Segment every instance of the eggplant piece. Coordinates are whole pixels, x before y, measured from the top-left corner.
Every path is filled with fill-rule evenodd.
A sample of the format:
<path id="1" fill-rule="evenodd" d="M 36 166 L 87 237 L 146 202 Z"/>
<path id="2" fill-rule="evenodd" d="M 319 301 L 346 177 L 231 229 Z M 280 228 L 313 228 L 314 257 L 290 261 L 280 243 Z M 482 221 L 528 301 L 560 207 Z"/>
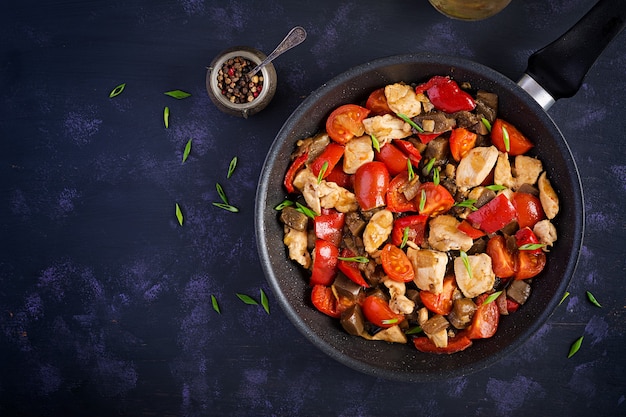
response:
<path id="1" fill-rule="evenodd" d="M 498 102 L 498 95 L 494 93 L 481 90 L 477 91 L 475 100 L 476 106 L 476 113 L 487 119 L 490 123 L 494 122 L 497 116 Z"/>
<path id="2" fill-rule="evenodd" d="M 359 304 L 353 304 L 342 313 L 340 320 L 341 325 L 348 334 L 356 336 L 362 336 L 365 332 L 365 322 L 363 314 Z"/>
<path id="3" fill-rule="evenodd" d="M 432 335 L 437 333 L 448 328 L 449 324 L 445 317 L 439 314 L 436 314 L 425 322 L 421 326 L 424 332 L 428 335 Z"/>
<path id="4" fill-rule="evenodd" d="M 332 285 L 333 292 L 338 296 L 346 298 L 351 301 L 357 302 L 363 293 L 361 286 L 355 283 L 348 278 L 342 273 L 340 271 L 337 276 Z"/>
<path id="5" fill-rule="evenodd" d="M 442 137 L 437 137 L 428 143 L 424 152 L 422 161 L 426 164 L 433 158 L 435 158 L 435 165 L 438 166 L 445 165 L 449 157 L 449 139 Z"/>
<path id="6" fill-rule="evenodd" d="M 522 306 L 526 302 L 531 292 L 531 286 L 523 280 L 514 280 L 509 286 L 506 291 L 507 297 L 508 297 Z"/>
<path id="7" fill-rule="evenodd" d="M 457 329 L 463 329 L 467 327 L 471 322 L 474 314 L 477 308 L 474 302 L 469 298 L 461 298 L 454 301 L 452 310 L 448 316 L 448 319 L 451 325 Z"/>
<path id="8" fill-rule="evenodd" d="M 359 214 L 358 212 L 350 212 L 345 215 L 345 224 L 348 228 L 353 236 L 357 236 L 361 235 L 367 223 L 364 220 Z"/>
<path id="9" fill-rule="evenodd" d="M 425 122 L 427 127 L 432 127 L 432 129 L 423 129 L 428 133 L 441 133 L 449 131 L 456 127 L 457 121 L 452 117 L 444 112 L 433 111 L 433 112 L 424 113 L 414 117 L 412 119 L 417 125 L 423 126 Z"/>
<path id="10" fill-rule="evenodd" d="M 307 227 L 308 221 L 308 217 L 304 214 L 292 207 L 286 207 L 281 210 L 280 218 L 281 222 L 287 226 L 293 229 L 300 231 L 305 231 Z"/>

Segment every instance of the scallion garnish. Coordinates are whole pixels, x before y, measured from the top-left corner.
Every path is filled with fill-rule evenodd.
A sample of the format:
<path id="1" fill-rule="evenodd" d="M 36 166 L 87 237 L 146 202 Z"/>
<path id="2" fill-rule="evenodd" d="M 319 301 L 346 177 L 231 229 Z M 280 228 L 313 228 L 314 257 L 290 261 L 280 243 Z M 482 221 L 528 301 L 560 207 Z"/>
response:
<path id="1" fill-rule="evenodd" d="M 409 335 L 421 333 L 424 330 L 419 326 L 415 326 L 406 331 L 405 334 Z"/>
<path id="2" fill-rule="evenodd" d="M 472 271 L 469 259 L 467 254 L 465 251 L 461 250 L 460 252 L 460 256 L 465 267 L 468 273 L 470 279 L 472 279 L 473 278 L 472 273 Z"/>
<path id="3" fill-rule="evenodd" d="M 395 324 L 399 322 L 398 318 L 394 318 L 390 319 L 386 319 L 381 321 L 382 324 L 385 325 Z"/>
<path id="4" fill-rule="evenodd" d="M 216 183 L 216 189 L 218 194 L 220 198 L 224 203 L 225 204 L 229 205 L 229 202 L 224 191 L 222 186 L 218 183 Z"/>
<path id="5" fill-rule="evenodd" d="M 123 83 L 117 86 L 110 92 L 109 97 L 112 98 L 120 94 L 121 94 L 125 87 L 126 83 Z"/>
<path id="6" fill-rule="evenodd" d="M 230 162 L 227 174 L 227 178 L 230 178 L 234 172 L 235 169 L 237 165 L 238 159 L 236 156 L 232 158 Z"/>
<path id="7" fill-rule="evenodd" d="M 571 345 L 570 350 L 567 357 L 570 358 L 575 354 L 577 353 L 581 346 L 584 338 L 584 336 L 581 336 Z"/>
<path id="8" fill-rule="evenodd" d="M 586 291 L 587 298 L 588 298 L 591 303 L 600 308 L 602 308 L 601 304 L 599 303 L 595 297 L 590 291 Z"/>
<path id="9" fill-rule="evenodd" d="M 168 91 L 164 93 L 164 94 L 177 99 L 183 99 L 188 97 L 192 95 L 191 94 L 181 90 L 171 90 L 173 91 Z"/>
<path id="10" fill-rule="evenodd" d="M 286 207 L 294 205 L 294 202 L 290 200 L 284 200 L 283 202 L 274 207 L 275 210 L 280 211 Z"/>
<path id="11" fill-rule="evenodd" d="M 318 174 L 317 181 L 318 184 L 320 184 L 325 175 L 327 170 L 328 170 L 329 165 L 328 161 L 325 161 L 322 166 Z"/>
<path id="12" fill-rule="evenodd" d="M 426 200 L 426 191 L 424 190 L 421 191 L 419 206 L 419 211 L 420 213 L 424 211 Z"/>
<path id="13" fill-rule="evenodd" d="M 263 289 L 260 289 L 260 296 L 261 304 L 268 315 L 270 314 L 269 300 L 268 299 Z"/>
<path id="14" fill-rule="evenodd" d="M 436 185 L 434 186 L 438 186 L 440 182 L 440 169 L 439 167 L 435 167 L 433 171 L 433 183 Z"/>
<path id="15" fill-rule="evenodd" d="M 424 131 L 421 127 L 417 125 L 414 121 L 409 118 L 409 117 L 402 113 L 397 113 L 396 115 L 403 120 L 420 133 L 423 133 Z"/>
<path id="16" fill-rule="evenodd" d="M 296 202 L 296 206 L 297 206 L 296 210 L 297 210 L 304 214 L 313 219 L 315 219 L 316 215 L 316 214 L 314 211 L 298 202 Z"/>
<path id="17" fill-rule="evenodd" d="M 508 131 L 504 125 L 502 127 L 503 140 L 505 147 L 506 152 L 510 152 L 510 140 Z"/>
<path id="18" fill-rule="evenodd" d="M 410 229 L 407 225 L 403 230 L 403 234 L 402 241 L 400 247 L 400 248 L 404 248 L 406 245 L 408 241 Z"/>
<path id="19" fill-rule="evenodd" d="M 524 244 L 518 247 L 519 250 L 523 250 L 530 251 L 540 249 L 544 247 L 545 245 L 546 244 L 534 243 L 527 243 L 529 244 Z"/>
<path id="20" fill-rule="evenodd" d="M 562 297 L 558 305 L 561 305 L 564 301 L 570 294 L 570 293 L 566 291 Z"/>
<path id="21" fill-rule="evenodd" d="M 484 300 L 483 305 L 488 304 L 494 301 L 501 295 L 503 291 L 501 290 L 491 294 Z"/>
<path id="22" fill-rule="evenodd" d="M 375 135 L 371 134 L 370 136 L 372 141 L 372 145 L 374 149 L 378 152 L 380 152 L 380 144 Z"/>
<path id="23" fill-rule="evenodd" d="M 484 188 L 486 188 L 490 190 L 495 192 L 503 190 L 507 188 L 507 187 L 504 186 L 499 184 L 492 184 L 494 185 L 489 185 Z"/>
<path id="24" fill-rule="evenodd" d="M 258 305 L 258 302 L 251 297 L 245 294 L 237 293 L 236 292 L 237 297 L 243 302 L 246 304 L 251 305 Z"/>
<path id="25" fill-rule="evenodd" d="M 338 260 L 340 260 L 348 262 L 367 263 L 369 262 L 369 259 L 366 257 L 360 256 L 357 256 L 353 257 L 337 257 Z"/>
<path id="26" fill-rule="evenodd" d="M 415 175 L 415 173 L 410 159 L 407 158 L 407 164 L 408 180 L 411 181 L 414 179 Z"/>
<path id="27" fill-rule="evenodd" d="M 475 199 L 469 199 L 459 202 L 457 202 L 453 205 L 459 207 L 468 208 L 473 211 L 479 210 L 473 205 L 478 201 Z"/>
<path id="28" fill-rule="evenodd" d="M 167 107 L 164 107 L 163 117 L 164 123 L 166 129 L 169 128 L 169 107 L 165 106 Z"/>
<path id="29" fill-rule="evenodd" d="M 234 213 L 239 212 L 239 209 L 236 207 L 229 204 L 220 203 L 216 202 L 213 202 L 212 204 L 217 207 Z"/>
<path id="30" fill-rule="evenodd" d="M 483 123 L 489 132 L 491 132 L 492 128 L 491 124 L 485 117 L 481 118 L 482 123 Z"/>
<path id="31" fill-rule="evenodd" d="M 215 296 L 213 295 L 211 295 L 211 300 L 212 308 L 219 314 L 221 314 L 221 311 L 217 300 Z"/>
<path id="32" fill-rule="evenodd" d="M 426 174 L 430 174 L 431 171 L 436 161 L 435 158 L 431 158 L 425 167 L 426 173 Z"/>
<path id="33" fill-rule="evenodd" d="M 185 146 L 182 158 L 182 163 L 184 163 L 187 159 L 190 153 L 192 145 L 192 139 L 189 139 Z"/>
<path id="34" fill-rule="evenodd" d="M 175 213 L 180 226 L 182 226 L 184 221 L 184 219 L 182 211 L 178 203 L 175 203 Z"/>

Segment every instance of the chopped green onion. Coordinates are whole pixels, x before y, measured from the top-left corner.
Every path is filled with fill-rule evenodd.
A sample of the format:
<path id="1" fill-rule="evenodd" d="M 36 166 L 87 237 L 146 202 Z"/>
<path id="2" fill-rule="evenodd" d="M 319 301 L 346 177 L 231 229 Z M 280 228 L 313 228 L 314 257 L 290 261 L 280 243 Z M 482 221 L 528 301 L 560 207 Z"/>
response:
<path id="1" fill-rule="evenodd" d="M 251 297 L 245 294 L 237 293 L 236 292 L 237 297 L 246 304 L 251 305 L 258 305 L 258 302 Z"/>
<path id="2" fill-rule="evenodd" d="M 485 117 L 481 118 L 482 123 L 484 124 L 489 132 L 491 132 L 492 128 L 491 124 Z"/>
<path id="3" fill-rule="evenodd" d="M 169 116 L 170 112 L 169 111 L 169 107 L 166 106 L 164 109 L 163 115 L 164 123 L 166 129 L 169 128 Z"/>
<path id="4" fill-rule="evenodd" d="M 536 244 L 529 243 L 527 244 L 525 244 L 518 247 L 519 250 L 526 250 L 528 251 L 540 249 L 546 246 L 544 245 L 546 244 L 534 243 Z"/>
<path id="5" fill-rule="evenodd" d="M 386 319 L 381 321 L 381 323 L 385 325 L 394 324 L 398 323 L 398 318 L 394 318 L 390 319 Z"/>
<path id="6" fill-rule="evenodd" d="M 229 205 L 229 202 L 223 189 L 221 185 L 222 184 L 216 183 L 216 188 L 219 196 L 224 203 L 225 204 Z"/>
<path id="7" fill-rule="evenodd" d="M 412 120 L 407 116 L 401 113 L 397 113 L 396 115 L 410 125 L 416 130 L 421 133 L 422 133 L 425 131 L 419 126 Z"/>
<path id="8" fill-rule="evenodd" d="M 419 210 L 420 213 L 424 211 L 426 200 L 426 191 L 423 189 L 422 189 L 420 197 Z"/>
<path id="9" fill-rule="evenodd" d="M 366 257 L 360 256 L 356 256 L 354 257 L 337 257 L 338 260 L 349 262 L 368 263 L 369 261 L 370 260 Z"/>
<path id="10" fill-rule="evenodd" d="M 506 152 L 510 152 L 510 140 L 509 136 L 508 131 L 504 125 L 502 127 L 503 139 L 505 147 Z"/>
<path id="11" fill-rule="evenodd" d="M 560 301 L 558 305 L 561 305 L 564 301 L 570 294 L 570 293 L 566 291 Z"/>
<path id="12" fill-rule="evenodd" d="M 183 99 L 188 97 L 192 95 L 191 94 L 181 90 L 171 90 L 173 91 L 168 91 L 164 93 L 164 94 L 177 99 Z"/>
<path id="13" fill-rule="evenodd" d="M 322 166 L 319 172 L 317 179 L 317 183 L 320 184 L 326 173 L 326 170 L 327 172 L 329 166 L 328 161 L 325 161 Z"/>
<path id="14" fill-rule="evenodd" d="M 488 304 L 494 301 L 501 295 L 503 291 L 501 290 L 491 294 L 484 300 L 483 305 Z"/>
<path id="15" fill-rule="evenodd" d="M 602 308 L 601 304 L 599 303 L 595 297 L 590 291 L 586 291 L 587 298 L 588 298 L 591 303 L 600 308 Z"/>
<path id="16" fill-rule="evenodd" d="M 438 167 L 436 167 L 433 172 L 433 183 L 436 185 L 434 186 L 438 186 L 440 182 L 440 168 Z"/>
<path id="17" fill-rule="evenodd" d="M 570 358 L 575 354 L 577 353 L 581 346 L 584 338 L 584 336 L 581 336 L 571 345 L 570 350 L 567 357 Z"/>
<path id="18" fill-rule="evenodd" d="M 234 213 L 238 212 L 239 210 L 238 208 L 229 204 L 220 203 L 216 202 L 213 202 L 212 204 L 217 207 Z"/>
<path id="19" fill-rule="evenodd" d="M 237 165 L 238 159 L 236 156 L 232 158 L 230 163 L 229 166 L 227 174 L 227 178 L 230 178 L 234 172 L 235 169 Z"/>
<path id="20" fill-rule="evenodd" d="M 459 207 L 468 208 L 473 211 L 479 210 L 473 205 L 478 201 L 475 199 L 469 199 L 459 202 L 457 202 L 453 205 Z"/>
<path id="21" fill-rule="evenodd" d="M 274 208 L 275 210 L 280 211 L 286 207 L 294 205 L 294 202 L 290 200 L 284 200 L 284 201 L 275 207 Z"/>
<path id="22" fill-rule="evenodd" d="M 175 203 L 175 213 L 178 221 L 181 227 L 183 225 L 184 219 L 182 211 L 178 203 Z"/>
<path id="23" fill-rule="evenodd" d="M 372 141 L 372 145 L 374 149 L 378 152 L 380 152 L 380 144 L 376 137 L 372 134 L 373 135 L 370 135 Z"/>
<path id="24" fill-rule="evenodd" d="M 298 202 L 296 202 L 297 210 L 311 218 L 314 219 L 317 215 L 314 211 Z"/>
<path id="25" fill-rule="evenodd" d="M 426 173 L 427 174 L 429 174 L 431 171 L 436 161 L 435 158 L 431 158 L 425 167 Z"/>
<path id="26" fill-rule="evenodd" d="M 187 159 L 190 153 L 192 145 L 192 139 L 189 139 L 185 146 L 182 159 L 182 163 L 184 163 Z"/>
<path id="27" fill-rule="evenodd" d="M 414 179 L 415 175 L 415 173 L 410 159 L 407 158 L 407 166 L 408 176 L 408 180 L 411 181 Z"/>
<path id="28" fill-rule="evenodd" d="M 468 273 L 470 279 L 472 279 L 473 278 L 472 273 L 472 271 L 468 256 L 466 252 L 462 250 L 461 249 L 460 254 L 461 258 L 464 265 Z"/>
<path id="29" fill-rule="evenodd" d="M 400 248 L 404 248 L 406 245 L 407 244 L 409 235 L 410 229 L 407 225 L 403 230 L 403 236 Z"/>
<path id="30" fill-rule="evenodd" d="M 507 187 L 504 186 L 499 184 L 492 184 L 494 185 L 489 185 L 484 188 L 486 188 L 490 190 L 495 192 L 503 190 L 507 188 Z"/>
<path id="31" fill-rule="evenodd" d="M 261 304 L 268 315 L 270 314 L 270 310 L 269 303 L 268 299 L 263 289 L 260 289 L 260 294 Z"/>
<path id="32" fill-rule="evenodd" d="M 219 314 L 221 314 L 221 311 L 219 305 L 215 296 L 213 295 L 211 295 L 211 303 L 214 310 Z"/>
<path id="33" fill-rule="evenodd" d="M 421 333 L 424 330 L 419 326 L 415 326 L 406 331 L 405 334 L 409 335 Z"/>
<path id="34" fill-rule="evenodd" d="M 110 92 L 109 97 L 112 98 L 120 94 L 121 94 L 125 87 L 126 83 L 124 83 L 117 86 Z"/>

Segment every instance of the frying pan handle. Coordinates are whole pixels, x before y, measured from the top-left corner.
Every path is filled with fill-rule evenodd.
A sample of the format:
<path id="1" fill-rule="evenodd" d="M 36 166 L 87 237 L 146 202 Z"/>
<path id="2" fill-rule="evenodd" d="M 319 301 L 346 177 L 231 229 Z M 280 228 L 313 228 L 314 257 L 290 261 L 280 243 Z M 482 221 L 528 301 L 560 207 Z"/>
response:
<path id="1" fill-rule="evenodd" d="M 525 74 L 518 84 L 532 95 L 547 110 L 557 99 L 571 97 L 579 90 L 585 76 L 591 67 L 606 47 L 624 28 L 626 24 L 626 0 L 599 0 L 576 24 L 563 35 L 545 47 L 530 56 Z M 549 95 L 542 94 L 541 89 Z"/>

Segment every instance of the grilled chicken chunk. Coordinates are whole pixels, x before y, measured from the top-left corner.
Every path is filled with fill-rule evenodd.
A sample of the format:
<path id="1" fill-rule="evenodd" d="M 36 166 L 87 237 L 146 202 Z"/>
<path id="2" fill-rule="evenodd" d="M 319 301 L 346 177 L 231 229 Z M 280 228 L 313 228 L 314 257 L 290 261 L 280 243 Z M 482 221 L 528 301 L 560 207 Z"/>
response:
<path id="1" fill-rule="evenodd" d="M 456 171 L 456 183 L 461 188 L 469 188 L 477 186 L 481 184 L 489 174 L 496 163 L 498 156 L 498 149 L 494 146 L 488 147 L 478 147 L 474 148 L 460 161 Z"/>
<path id="2" fill-rule="evenodd" d="M 458 287 L 466 298 L 473 298 L 492 289 L 495 282 L 495 274 L 492 268 L 492 260 L 486 253 L 468 256 L 469 267 L 466 267 L 461 256 L 454 259 L 454 270 Z"/>
<path id="3" fill-rule="evenodd" d="M 446 253 L 428 249 L 416 249 L 409 247 L 407 251 L 407 255 L 413 266 L 415 274 L 414 282 L 419 289 L 432 292 L 432 293 L 439 294 L 443 292 L 443 282 L 445 275 L 448 258 Z"/>

